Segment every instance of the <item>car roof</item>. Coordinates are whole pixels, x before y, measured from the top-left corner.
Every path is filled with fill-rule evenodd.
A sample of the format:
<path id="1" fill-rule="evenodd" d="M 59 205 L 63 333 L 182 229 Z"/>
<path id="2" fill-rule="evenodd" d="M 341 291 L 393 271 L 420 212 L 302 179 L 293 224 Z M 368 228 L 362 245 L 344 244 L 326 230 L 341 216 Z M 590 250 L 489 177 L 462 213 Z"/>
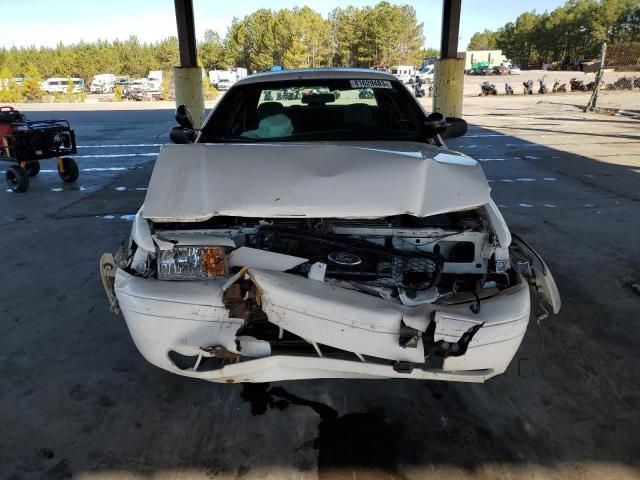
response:
<path id="1" fill-rule="evenodd" d="M 314 68 L 312 69 L 295 69 L 260 73 L 251 75 L 239 80 L 234 84 L 237 86 L 241 85 L 292 80 L 317 80 L 340 79 L 367 79 L 397 81 L 395 77 L 389 73 L 375 70 L 360 68 Z"/>

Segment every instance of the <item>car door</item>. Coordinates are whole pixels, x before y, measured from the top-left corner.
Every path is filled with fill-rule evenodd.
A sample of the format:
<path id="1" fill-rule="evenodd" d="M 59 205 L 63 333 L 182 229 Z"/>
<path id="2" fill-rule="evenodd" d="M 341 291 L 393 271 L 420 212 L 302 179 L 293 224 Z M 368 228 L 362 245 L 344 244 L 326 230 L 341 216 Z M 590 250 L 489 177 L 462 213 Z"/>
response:
<path id="1" fill-rule="evenodd" d="M 540 255 L 521 238 L 517 235 L 512 233 L 512 241 L 509 248 L 511 258 L 513 265 L 527 280 L 536 295 L 542 298 L 542 308 L 547 311 L 544 307 L 545 303 L 550 306 L 553 314 L 557 314 L 560 310 L 561 306 L 561 300 L 556 283 L 548 267 Z"/>

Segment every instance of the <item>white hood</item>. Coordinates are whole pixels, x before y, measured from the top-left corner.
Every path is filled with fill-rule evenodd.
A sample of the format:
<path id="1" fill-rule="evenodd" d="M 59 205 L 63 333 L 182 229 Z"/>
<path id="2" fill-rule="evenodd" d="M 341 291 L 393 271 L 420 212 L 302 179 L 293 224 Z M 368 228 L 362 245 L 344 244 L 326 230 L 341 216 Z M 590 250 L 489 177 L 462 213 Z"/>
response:
<path id="1" fill-rule="evenodd" d="M 479 163 L 463 155 L 436 147 L 412 142 L 349 142 L 341 145 L 320 143 L 304 144 L 209 144 L 165 145 L 157 158 L 144 204 L 143 217 L 158 222 L 198 222 L 217 216 L 268 217 L 301 217 L 372 218 L 403 214 L 423 217 L 483 205 L 490 201 L 488 184 Z"/>

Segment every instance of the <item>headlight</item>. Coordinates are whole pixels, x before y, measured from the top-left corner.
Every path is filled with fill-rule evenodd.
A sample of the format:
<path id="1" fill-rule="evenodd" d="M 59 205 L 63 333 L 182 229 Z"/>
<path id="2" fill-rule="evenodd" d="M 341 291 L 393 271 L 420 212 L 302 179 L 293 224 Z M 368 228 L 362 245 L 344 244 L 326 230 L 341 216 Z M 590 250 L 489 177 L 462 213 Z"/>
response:
<path id="1" fill-rule="evenodd" d="M 163 280 L 188 280 L 205 279 L 226 277 L 228 273 L 225 248 L 221 247 L 214 247 L 176 246 L 170 250 L 160 251 L 158 262 L 158 279 Z"/>

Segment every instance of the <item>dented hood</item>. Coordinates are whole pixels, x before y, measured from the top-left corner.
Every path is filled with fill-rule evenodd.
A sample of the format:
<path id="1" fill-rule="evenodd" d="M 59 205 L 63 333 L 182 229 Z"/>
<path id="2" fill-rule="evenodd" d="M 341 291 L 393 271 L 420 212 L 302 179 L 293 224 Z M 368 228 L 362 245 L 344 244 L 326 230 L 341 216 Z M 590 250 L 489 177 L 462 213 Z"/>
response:
<path id="1" fill-rule="evenodd" d="M 143 217 L 158 222 L 199 222 L 215 216 L 372 218 L 403 214 L 426 216 L 483 205 L 490 201 L 488 184 L 479 164 L 464 155 L 429 145 L 411 142 L 352 142 L 338 145 L 321 143 L 303 144 L 207 144 L 167 145 L 163 147 L 156 161 L 144 204 Z"/>

